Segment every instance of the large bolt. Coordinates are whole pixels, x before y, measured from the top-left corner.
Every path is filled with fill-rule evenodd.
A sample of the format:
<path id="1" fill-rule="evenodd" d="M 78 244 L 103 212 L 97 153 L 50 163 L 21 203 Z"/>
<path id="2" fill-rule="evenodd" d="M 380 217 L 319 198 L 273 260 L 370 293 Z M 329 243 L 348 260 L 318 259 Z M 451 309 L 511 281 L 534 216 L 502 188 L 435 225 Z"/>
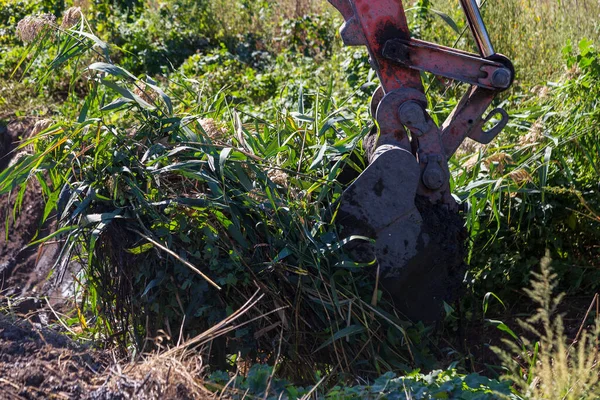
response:
<path id="1" fill-rule="evenodd" d="M 428 166 L 423 174 L 423 182 L 426 187 L 432 190 L 438 190 L 443 186 L 444 182 L 444 174 L 442 170 L 439 166 Z"/>
<path id="2" fill-rule="evenodd" d="M 500 68 L 495 71 L 492 75 L 491 80 L 493 86 L 498 88 L 505 89 L 509 87 L 511 82 L 512 76 L 511 71 L 505 68 Z"/>

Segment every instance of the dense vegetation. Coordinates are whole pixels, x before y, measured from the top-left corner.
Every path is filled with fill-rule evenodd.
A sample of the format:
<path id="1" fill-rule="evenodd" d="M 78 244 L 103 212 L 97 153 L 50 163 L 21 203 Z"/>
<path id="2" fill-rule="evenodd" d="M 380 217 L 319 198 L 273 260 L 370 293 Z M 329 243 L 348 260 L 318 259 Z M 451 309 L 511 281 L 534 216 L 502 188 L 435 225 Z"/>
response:
<path id="1" fill-rule="evenodd" d="M 331 398 L 363 398 L 385 392 L 388 398 L 493 398 L 502 394 L 516 398 L 591 398 L 598 396 L 595 342 L 579 331 L 579 352 L 572 352 L 560 319 L 555 317 L 558 292 L 591 299 L 600 286 L 600 105 L 599 3 L 592 1 L 547 1 L 505 0 L 481 5 L 498 50 L 516 61 L 517 84 L 497 102 L 511 114 L 511 124 L 489 147 L 466 142 L 452 160 L 452 190 L 464 206 L 470 237 L 466 294 L 455 304 L 446 304 L 446 321 L 436 329 L 407 321 L 392 308 L 369 266 L 354 264 L 344 253 L 332 219 L 347 177 L 363 170 L 361 140 L 372 126 L 368 102 L 377 84 L 364 49 L 342 47 L 337 30 L 342 21 L 329 5 L 311 1 L 115 1 L 0 0 L 0 117 L 7 120 L 31 115 L 39 119 L 34 135 L 23 138 L 16 162 L 0 174 L 0 193 L 17 192 L 21 198 L 31 180 L 39 181 L 45 202 L 44 218 L 58 218 L 58 231 L 39 241 L 61 240 L 64 247 L 54 276 L 60 276 L 70 261 L 82 264 L 71 316 L 63 322 L 106 346 L 118 346 L 129 355 L 175 344 L 204 352 L 210 361 L 215 389 L 227 384 L 235 367 L 247 373 L 235 380 L 240 393 L 282 392 L 293 398 L 315 391 Z M 420 0 L 410 3 L 409 19 L 416 36 L 450 46 L 473 49 L 457 2 Z M 497 365 L 484 370 L 460 338 L 483 325 L 494 326 L 510 343 L 499 347 Z M 464 88 L 425 76 L 433 118 L 443 121 L 459 100 Z M 515 315 L 534 313 L 532 319 L 517 323 Z M 522 290 L 533 285 L 528 302 Z M 513 380 L 501 383 L 481 375 Z"/>

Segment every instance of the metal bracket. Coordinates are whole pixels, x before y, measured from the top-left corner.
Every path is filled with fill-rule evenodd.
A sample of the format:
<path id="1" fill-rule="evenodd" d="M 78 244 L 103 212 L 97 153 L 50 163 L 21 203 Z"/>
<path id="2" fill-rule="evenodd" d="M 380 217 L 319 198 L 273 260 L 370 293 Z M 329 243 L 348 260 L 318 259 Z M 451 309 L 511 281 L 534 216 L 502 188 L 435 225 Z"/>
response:
<path id="1" fill-rule="evenodd" d="M 442 125 L 442 138 L 446 155 L 449 157 L 453 155 L 464 140 L 470 133 L 474 129 L 479 125 L 482 115 L 490 105 L 496 96 L 496 92 L 486 89 L 478 87 L 473 87 L 470 91 L 466 93 L 450 115 Z"/>
<path id="2" fill-rule="evenodd" d="M 492 110 L 485 119 L 482 119 L 470 130 L 468 137 L 482 144 L 488 144 L 505 128 L 509 121 L 509 117 L 507 112 L 501 108 L 497 108 Z M 493 119 L 495 115 L 500 115 L 501 119 L 490 129 L 486 131 L 482 130 L 484 126 Z"/>
<path id="3" fill-rule="evenodd" d="M 509 87 L 513 79 L 513 72 L 502 63 L 482 58 L 474 54 L 414 39 L 408 40 L 394 38 L 387 41 L 383 49 L 383 56 L 407 68 L 429 72 L 436 75 L 492 90 L 503 90 Z"/>

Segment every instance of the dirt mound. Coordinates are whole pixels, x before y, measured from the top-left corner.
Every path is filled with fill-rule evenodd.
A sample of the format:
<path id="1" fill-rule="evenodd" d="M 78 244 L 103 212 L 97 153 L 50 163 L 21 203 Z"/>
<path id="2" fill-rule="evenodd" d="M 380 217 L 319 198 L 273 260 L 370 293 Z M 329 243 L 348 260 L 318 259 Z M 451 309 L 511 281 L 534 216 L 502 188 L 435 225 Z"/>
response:
<path id="1" fill-rule="evenodd" d="M 47 330 L 36 329 L 28 322 L 13 323 L 0 313 L 0 398 L 79 398 L 88 391 L 87 386 L 98 371 L 98 362 L 83 350 L 78 349 L 65 337 Z M 59 246 L 55 245 L 43 247 L 26 247 L 34 238 L 46 236 L 53 228 L 52 224 L 41 225 L 44 207 L 39 185 L 32 181 L 20 200 L 18 190 L 1 197 L 0 221 L 0 304 L 11 304 L 6 308 L 14 313 L 30 316 L 32 321 L 48 323 L 50 313 L 38 312 L 47 303 L 39 298 L 52 293 L 46 281 Z M 37 122 L 33 118 L 17 119 L 12 117 L 9 121 L 0 119 L 0 172 L 8 167 L 13 159 L 18 156 L 16 151 L 19 141 L 30 136 Z M 21 202 L 16 213 L 14 207 L 17 202 Z"/>
<path id="2" fill-rule="evenodd" d="M 89 395 L 103 384 L 101 374 L 108 364 L 106 358 L 74 344 L 64 336 L 51 331 L 38 328 L 27 321 L 14 322 L 0 314 L 0 397 L 9 399 L 14 398 L 37 399 L 60 398 L 93 398 Z"/>
<path id="3" fill-rule="evenodd" d="M 135 399 L 190 399 L 213 397 L 197 383 L 201 368 L 192 376 L 188 365 L 183 366 L 180 361 L 155 358 L 134 364 L 120 365 L 109 351 L 100 351 L 74 343 L 65 334 L 49 329 L 50 325 L 59 326 L 55 312 L 64 302 L 70 279 L 66 277 L 65 282 L 58 286 L 47 281 L 59 251 L 59 244 L 40 246 L 28 246 L 33 240 L 47 236 L 55 227 L 55 219 L 51 218 L 49 223 L 41 224 L 44 208 L 40 186 L 32 181 L 20 199 L 17 191 L 1 197 L 0 222 L 0 399 L 79 399 L 102 400 Z M 7 119 L 0 116 L 0 171 L 4 171 L 18 154 L 16 150 L 20 141 L 39 131 L 34 118 L 19 119 L 12 116 Z M 16 202 L 19 202 L 18 212 L 14 212 Z"/>
<path id="4" fill-rule="evenodd" d="M 0 399 L 83 399 L 87 400 L 162 399 L 196 399 L 215 398 L 212 394 L 202 387 L 189 373 L 195 369 L 174 359 L 165 359 L 159 356 L 142 362 L 121 367 L 114 363 L 113 358 L 108 352 L 97 351 L 73 342 L 64 335 L 41 327 L 26 320 L 9 318 L 0 314 Z"/>

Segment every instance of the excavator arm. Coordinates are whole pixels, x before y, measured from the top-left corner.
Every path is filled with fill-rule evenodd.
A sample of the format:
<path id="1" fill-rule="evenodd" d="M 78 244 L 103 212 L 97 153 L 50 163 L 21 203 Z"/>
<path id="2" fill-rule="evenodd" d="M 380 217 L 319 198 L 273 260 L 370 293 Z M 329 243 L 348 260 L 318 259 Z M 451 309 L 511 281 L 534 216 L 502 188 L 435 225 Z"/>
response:
<path id="1" fill-rule="evenodd" d="M 378 75 L 381 85 L 373 96 L 372 108 L 378 129 L 364 141 L 369 164 L 365 171 L 344 191 L 336 217 L 343 236 L 360 235 L 373 239 L 371 243 L 353 244 L 348 249 L 355 261 L 364 262 L 376 259 L 381 280 L 394 299 L 398 308 L 409 318 L 435 322 L 440 313 L 442 302 L 451 300 L 459 290 L 464 273 L 464 222 L 458 212 L 458 206 L 450 191 L 449 159 L 467 137 L 484 144 L 494 139 L 508 123 L 508 115 L 503 109 L 495 109 L 483 117 L 497 95 L 510 87 L 514 79 L 514 69 L 509 59 L 495 52 L 475 0 L 460 0 L 479 51 L 479 55 L 411 38 L 402 0 L 328 0 L 346 19 L 340 33 L 344 42 L 348 46 L 367 46 L 372 67 Z M 428 105 L 421 78 L 422 71 L 470 85 L 470 88 L 445 122 L 439 127 L 427 112 Z M 495 115 L 500 117 L 495 126 L 487 130 L 483 128 Z"/>

